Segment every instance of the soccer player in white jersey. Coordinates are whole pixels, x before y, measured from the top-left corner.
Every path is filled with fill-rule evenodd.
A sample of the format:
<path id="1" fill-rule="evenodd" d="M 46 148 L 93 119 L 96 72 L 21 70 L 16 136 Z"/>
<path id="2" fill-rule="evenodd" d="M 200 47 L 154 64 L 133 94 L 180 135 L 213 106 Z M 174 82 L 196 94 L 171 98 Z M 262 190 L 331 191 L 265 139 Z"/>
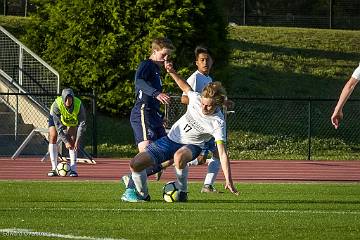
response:
<path id="1" fill-rule="evenodd" d="M 343 108 L 353 91 L 356 86 L 360 80 L 360 63 L 359 65 L 354 71 L 352 75 L 343 88 L 336 106 L 333 113 L 331 117 L 331 122 L 336 130 L 339 126 L 340 121 L 343 119 Z"/>
<path id="2" fill-rule="evenodd" d="M 195 62 L 197 69 L 186 81 L 195 92 L 201 93 L 205 86 L 213 81 L 209 75 L 214 61 L 211 53 L 206 47 L 202 46 L 197 46 L 194 51 L 195 55 Z M 204 184 L 200 192 L 207 193 L 218 192 L 214 187 L 214 183 L 216 179 L 220 166 L 219 156 L 215 145 L 214 138 L 213 138 L 206 143 L 205 147 L 199 157 L 193 160 L 188 163 L 189 166 L 194 166 L 203 164 L 206 162 L 208 165 L 207 173 L 204 180 Z M 189 103 L 189 99 L 186 93 L 183 93 L 181 100 L 182 103 L 188 105 Z M 212 157 L 209 159 L 207 159 L 208 153 L 210 150 L 212 153 Z"/>
<path id="3" fill-rule="evenodd" d="M 149 201 L 150 197 L 147 186 L 147 179 L 146 168 L 163 162 L 174 157 L 175 168 L 178 186 L 180 191 L 179 197 L 179 201 L 183 202 L 187 201 L 187 186 L 188 168 L 187 163 L 198 156 L 207 141 L 214 137 L 216 142 L 221 164 L 225 179 L 225 183 L 224 188 L 235 194 L 239 194 L 233 183 L 230 165 L 225 145 L 226 137 L 226 124 L 224 120 L 224 116 L 220 109 L 226 98 L 226 93 L 220 82 L 216 82 L 208 84 L 201 93 L 194 92 L 188 84 L 174 70 L 171 62 L 166 62 L 165 66 L 169 74 L 176 82 L 183 92 L 187 93 L 189 100 L 189 105 L 186 112 L 171 128 L 167 136 L 161 138 L 152 143 L 147 147 L 145 152 L 138 153 L 130 162 L 130 168 L 132 172 L 132 178 L 137 189 L 127 188 L 121 198 L 123 201 L 136 202 Z"/>

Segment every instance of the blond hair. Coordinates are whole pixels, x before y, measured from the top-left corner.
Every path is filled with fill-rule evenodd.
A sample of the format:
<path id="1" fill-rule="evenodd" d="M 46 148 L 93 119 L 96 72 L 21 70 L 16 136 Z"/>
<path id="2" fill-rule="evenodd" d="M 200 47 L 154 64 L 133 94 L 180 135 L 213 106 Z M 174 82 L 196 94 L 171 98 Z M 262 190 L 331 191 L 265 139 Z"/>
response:
<path id="1" fill-rule="evenodd" d="M 160 38 L 156 38 L 152 41 L 151 48 L 152 50 L 156 50 L 158 51 L 163 49 L 166 48 L 174 52 L 175 48 L 171 40 L 167 38 L 163 37 L 158 37 Z"/>
<path id="2" fill-rule="evenodd" d="M 203 90 L 201 94 L 202 97 L 206 98 L 210 98 L 214 99 L 217 106 L 221 106 L 224 105 L 226 98 L 226 91 L 224 87 L 222 86 L 221 82 L 217 81 L 216 82 L 212 82 L 207 85 Z"/>

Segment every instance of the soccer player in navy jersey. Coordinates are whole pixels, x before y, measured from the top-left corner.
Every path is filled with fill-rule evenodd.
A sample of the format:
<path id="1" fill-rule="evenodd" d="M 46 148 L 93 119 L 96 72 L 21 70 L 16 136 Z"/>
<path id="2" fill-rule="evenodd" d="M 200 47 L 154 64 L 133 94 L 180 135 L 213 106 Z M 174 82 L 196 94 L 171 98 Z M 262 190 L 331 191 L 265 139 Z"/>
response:
<path id="1" fill-rule="evenodd" d="M 161 67 L 164 66 L 165 59 L 168 59 L 172 52 L 175 48 L 170 40 L 166 38 L 157 38 L 153 40 L 151 48 L 151 54 L 149 58 L 141 62 L 135 74 L 135 89 L 136 101 L 131 113 L 130 120 L 134 133 L 135 140 L 139 150 L 139 152 L 143 152 L 146 147 L 153 141 L 166 135 L 166 134 L 163 122 L 163 114 L 160 110 L 160 104 L 169 104 L 170 98 L 167 94 L 162 92 L 162 82 L 160 76 Z"/>
<path id="2" fill-rule="evenodd" d="M 169 39 L 161 37 L 153 39 L 151 46 L 151 54 L 149 58 L 141 62 L 138 67 L 135 76 L 135 92 L 136 100 L 131 112 L 130 119 L 131 125 L 134 133 L 135 141 L 138 147 L 139 152 L 144 152 L 147 146 L 152 142 L 166 135 L 163 119 L 164 115 L 160 110 L 160 104 L 168 104 L 170 101 L 170 96 L 162 92 L 161 70 L 166 60 L 170 58 L 171 53 L 176 49 Z M 127 188 L 131 188 L 134 187 L 129 175 L 123 175 L 122 180 Z M 161 170 L 162 166 L 158 165 L 147 169 L 147 174 L 150 175 L 157 173 Z"/>

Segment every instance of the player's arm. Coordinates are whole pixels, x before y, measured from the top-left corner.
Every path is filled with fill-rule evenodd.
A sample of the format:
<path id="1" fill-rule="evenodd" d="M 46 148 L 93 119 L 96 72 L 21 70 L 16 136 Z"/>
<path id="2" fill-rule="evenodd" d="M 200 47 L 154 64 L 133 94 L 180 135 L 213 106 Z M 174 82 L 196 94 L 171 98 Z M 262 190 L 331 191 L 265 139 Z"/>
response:
<path id="1" fill-rule="evenodd" d="M 192 89 L 188 83 L 177 73 L 173 67 L 173 63 L 170 61 L 165 61 L 165 68 L 170 76 L 174 79 L 177 84 L 182 91 L 187 94 L 190 91 L 192 91 Z"/>
<path id="2" fill-rule="evenodd" d="M 78 116 L 78 120 L 79 124 L 77 130 L 77 134 L 74 148 L 75 148 L 76 151 L 80 145 L 80 141 L 82 137 L 83 136 L 86 129 L 86 113 L 85 108 L 81 102 L 79 114 Z"/>
<path id="3" fill-rule="evenodd" d="M 196 76 L 197 75 L 193 74 L 187 79 L 187 82 L 194 91 L 196 91 Z M 181 103 L 187 105 L 189 104 L 189 99 L 187 95 L 185 94 L 187 93 L 183 93 L 181 97 Z"/>
<path id="4" fill-rule="evenodd" d="M 233 183 L 232 177 L 231 174 L 230 161 L 229 161 L 226 149 L 226 146 L 224 141 L 218 141 L 220 140 L 216 141 L 217 148 L 219 155 L 220 160 L 222 169 L 225 179 L 225 189 L 227 189 L 233 193 L 237 195 L 238 195 L 238 192 Z"/>
<path id="5" fill-rule="evenodd" d="M 149 85 L 145 80 L 141 78 L 137 78 L 135 82 L 136 87 L 142 91 L 145 94 L 149 96 L 155 97 L 159 94 L 161 93 L 161 92 Z"/>
<path id="6" fill-rule="evenodd" d="M 182 95 L 181 98 L 181 103 L 187 105 L 189 104 L 189 99 L 187 95 Z"/>
<path id="7" fill-rule="evenodd" d="M 340 95 L 339 99 L 332 115 L 331 118 L 332 125 L 337 129 L 341 120 L 343 117 L 343 112 L 342 110 L 345 104 L 349 98 L 353 91 L 359 81 L 356 78 L 352 77 L 351 77 L 345 85 Z"/>
<path id="8" fill-rule="evenodd" d="M 157 99 L 163 104 L 169 104 L 170 102 L 170 98 L 166 93 L 162 93 L 162 92 L 150 86 L 145 80 L 141 79 L 137 79 L 136 82 L 136 86 L 140 89 L 147 95 Z"/>

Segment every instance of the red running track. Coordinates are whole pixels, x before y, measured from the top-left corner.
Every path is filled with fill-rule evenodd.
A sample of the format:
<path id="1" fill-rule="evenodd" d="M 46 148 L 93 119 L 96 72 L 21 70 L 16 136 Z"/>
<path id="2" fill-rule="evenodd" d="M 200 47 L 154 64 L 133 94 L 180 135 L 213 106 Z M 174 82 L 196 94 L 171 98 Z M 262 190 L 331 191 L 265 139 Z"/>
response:
<path id="1" fill-rule="evenodd" d="M 260 160 L 239 160 L 231 162 L 232 172 L 232 176 L 235 182 L 243 181 L 264 182 L 275 181 L 279 182 L 320 181 L 360 182 L 360 161 L 314 161 Z M 41 157 L 17 158 L 15 161 L 8 158 L 0 158 L 1 167 L 0 168 L 0 179 L 7 180 L 102 180 L 111 180 L 115 181 L 119 180 L 121 176 L 129 172 L 129 166 L 128 168 L 129 159 L 120 159 L 97 158 L 95 164 L 78 164 L 79 178 L 47 177 L 47 173 L 50 168 L 50 161 L 40 162 Z M 189 178 L 190 181 L 203 181 L 206 171 L 206 165 L 190 167 Z M 164 172 L 161 180 L 171 180 L 175 178 L 173 167 L 171 167 Z M 220 170 L 217 180 L 222 180 L 225 178 Z"/>

